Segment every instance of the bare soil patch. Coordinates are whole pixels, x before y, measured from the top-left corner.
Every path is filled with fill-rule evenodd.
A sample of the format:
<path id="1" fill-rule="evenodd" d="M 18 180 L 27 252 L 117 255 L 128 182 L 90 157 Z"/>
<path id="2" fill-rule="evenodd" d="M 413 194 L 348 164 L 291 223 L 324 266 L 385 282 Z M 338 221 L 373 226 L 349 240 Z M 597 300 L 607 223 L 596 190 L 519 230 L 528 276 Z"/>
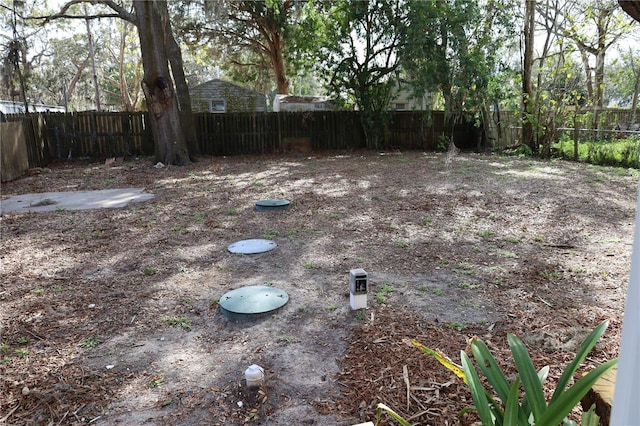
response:
<path id="1" fill-rule="evenodd" d="M 463 383 L 403 340 L 415 338 L 450 355 L 456 362 L 473 334 L 485 340 L 509 368 L 506 332 L 516 333 L 526 342 L 538 366 L 551 365 L 551 385 L 569 362 L 582 338 L 604 318 L 612 321 L 605 337 L 591 355 L 585 369 L 617 355 L 632 246 L 638 171 L 562 162 L 467 154 L 349 152 L 317 154 L 307 157 L 267 156 L 204 159 L 188 167 L 154 168 L 150 159 L 134 159 L 114 167 L 96 163 L 59 163 L 2 186 L 2 198 L 24 193 L 142 187 L 156 197 L 121 209 L 71 210 L 5 215 L 0 219 L 0 418 L 9 425 L 88 424 L 228 425 L 351 424 L 375 419 L 375 406 L 382 401 L 418 424 L 449 425 L 473 423 L 473 417 L 458 419 L 458 412 L 472 401 Z M 221 314 L 215 301 L 226 292 L 246 285 L 270 285 L 286 291 L 291 299 L 279 312 L 250 321 L 232 321 Z M 368 271 L 370 288 L 367 312 L 349 309 L 348 271 L 354 267 Z M 227 245 L 248 238 L 268 238 L 279 244 L 275 250 L 257 255 L 229 254 Z M 266 369 L 264 388 L 249 391 L 243 384 L 243 371 L 254 362 Z M 272 198 L 291 199 L 292 207 L 286 211 L 257 212 L 255 201 Z M 410 384 L 409 399 L 403 373 L 406 369 Z"/>

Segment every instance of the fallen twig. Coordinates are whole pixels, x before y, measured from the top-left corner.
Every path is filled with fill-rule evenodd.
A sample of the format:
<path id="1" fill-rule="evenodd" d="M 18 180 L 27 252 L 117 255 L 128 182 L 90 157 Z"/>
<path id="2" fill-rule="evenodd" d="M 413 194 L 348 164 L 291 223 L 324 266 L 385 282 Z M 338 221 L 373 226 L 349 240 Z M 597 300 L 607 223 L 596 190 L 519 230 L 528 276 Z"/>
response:
<path id="1" fill-rule="evenodd" d="M 4 416 L 5 417 L 0 418 L 0 423 L 4 423 L 20 406 L 20 404 L 19 404 L 15 407 Z"/>
<path id="2" fill-rule="evenodd" d="M 403 378 L 406 385 L 407 403 L 407 411 L 409 411 L 410 407 L 410 384 L 407 365 L 403 365 Z"/>

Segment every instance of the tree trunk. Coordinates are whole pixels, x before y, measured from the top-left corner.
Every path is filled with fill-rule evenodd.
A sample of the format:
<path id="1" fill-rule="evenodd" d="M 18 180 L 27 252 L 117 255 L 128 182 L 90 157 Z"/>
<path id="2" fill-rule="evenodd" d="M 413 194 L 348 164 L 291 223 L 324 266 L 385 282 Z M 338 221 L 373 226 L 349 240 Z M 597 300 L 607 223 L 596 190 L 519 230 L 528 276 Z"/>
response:
<path id="1" fill-rule="evenodd" d="M 280 35 L 274 32 L 271 36 L 271 48 L 270 57 L 274 71 L 277 87 L 278 94 L 289 94 L 289 80 L 286 75 L 285 63 L 282 52 L 282 41 Z"/>
<path id="2" fill-rule="evenodd" d="M 134 0 L 133 4 L 136 14 L 136 20 L 140 41 L 144 72 L 142 86 L 146 99 L 155 146 L 155 152 L 156 160 L 168 164 L 181 165 L 190 163 L 190 158 L 183 131 L 177 101 L 175 96 L 173 80 L 169 69 L 167 40 L 173 37 L 166 32 L 171 28 L 168 24 L 169 20 L 166 0 Z"/>
<path id="3" fill-rule="evenodd" d="M 523 106 L 522 129 L 522 142 L 531 148 L 532 152 L 536 153 L 537 149 L 534 136 L 533 123 L 533 94 L 532 80 L 533 60 L 533 51 L 535 24 L 535 0 L 525 0 L 524 41 L 524 49 L 522 87 L 522 100 Z"/>
<path id="4" fill-rule="evenodd" d="M 198 146 L 195 123 L 191 106 L 191 102 L 190 95 L 184 72 L 184 68 L 180 46 L 174 38 L 170 22 L 167 21 L 168 46 L 167 46 L 170 65 L 173 77 L 174 77 L 182 129 L 191 160 L 195 160 L 193 157 L 199 155 L 200 151 Z"/>

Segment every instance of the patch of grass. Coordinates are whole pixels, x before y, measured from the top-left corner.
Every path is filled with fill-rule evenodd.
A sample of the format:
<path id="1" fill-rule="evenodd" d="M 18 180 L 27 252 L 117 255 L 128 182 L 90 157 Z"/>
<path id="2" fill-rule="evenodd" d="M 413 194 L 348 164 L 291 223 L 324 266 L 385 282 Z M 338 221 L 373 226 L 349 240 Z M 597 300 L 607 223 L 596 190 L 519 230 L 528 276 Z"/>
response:
<path id="1" fill-rule="evenodd" d="M 17 338 L 17 343 L 20 344 L 27 344 L 29 342 L 29 338 L 25 336 L 22 336 Z"/>
<path id="2" fill-rule="evenodd" d="M 298 233 L 299 232 L 297 228 L 292 228 L 288 230 L 286 235 L 289 241 L 293 241 L 294 238 Z"/>
<path id="3" fill-rule="evenodd" d="M 93 348 L 99 345 L 101 342 L 97 337 L 93 336 L 83 340 L 79 345 L 83 348 Z"/>
<path id="4" fill-rule="evenodd" d="M 174 232 L 181 232 L 187 230 L 184 227 L 180 226 L 174 226 L 169 229 Z"/>
<path id="5" fill-rule="evenodd" d="M 433 221 L 432 218 L 428 217 L 425 217 L 423 221 L 424 225 L 430 225 L 432 222 Z"/>
<path id="6" fill-rule="evenodd" d="M 288 344 L 297 343 L 300 341 L 295 338 L 295 337 L 288 335 L 284 335 L 280 337 L 280 341 Z"/>
<path id="7" fill-rule="evenodd" d="M 515 258 L 519 257 L 514 253 L 509 251 L 502 250 L 498 250 L 496 254 L 501 257 L 508 258 Z"/>
<path id="8" fill-rule="evenodd" d="M 153 268 L 145 268 L 143 271 L 144 275 L 148 276 L 152 276 L 156 274 L 157 271 Z"/>
<path id="9" fill-rule="evenodd" d="M 638 150 L 640 146 L 640 139 L 634 136 L 625 138 L 597 141 L 587 141 L 578 143 L 578 161 L 585 162 L 597 165 L 611 165 L 627 167 L 635 167 L 638 163 Z M 560 157 L 574 159 L 574 141 L 565 137 L 553 146 Z M 602 175 L 594 177 L 599 181 L 603 181 Z"/>
<path id="10" fill-rule="evenodd" d="M 163 378 L 159 377 L 155 377 L 150 380 L 149 385 L 152 388 L 156 388 L 161 386 L 165 383 L 164 382 Z"/>
<path id="11" fill-rule="evenodd" d="M 395 246 L 399 248 L 404 248 L 408 247 L 408 243 L 405 241 L 401 240 L 397 240 L 395 243 Z"/>
<path id="12" fill-rule="evenodd" d="M 236 213 L 238 213 L 236 208 L 229 208 L 227 211 L 227 215 L 233 216 L 238 214 Z"/>
<path id="13" fill-rule="evenodd" d="M 207 214 L 205 211 L 199 211 L 201 212 L 196 212 L 194 215 L 194 219 L 199 222 L 203 222 L 206 218 Z"/>
<path id="14" fill-rule="evenodd" d="M 19 356 L 28 356 L 29 354 L 29 350 L 26 348 L 20 348 L 15 350 L 15 354 Z"/>
<path id="15" fill-rule="evenodd" d="M 4 343 L 0 344 L 0 352 L 3 352 L 8 350 L 9 349 L 9 345 L 7 343 Z"/>
<path id="16" fill-rule="evenodd" d="M 459 289 L 460 288 L 467 289 L 476 289 L 480 286 L 477 284 L 473 284 L 467 281 L 463 281 L 458 284 Z"/>
<path id="17" fill-rule="evenodd" d="M 477 232 L 477 235 L 483 237 L 489 237 L 495 235 L 495 232 L 494 232 L 490 230 L 485 230 Z"/>
<path id="18" fill-rule="evenodd" d="M 184 329 L 190 329 L 191 325 L 189 319 L 185 317 L 167 316 L 162 316 L 161 321 L 171 326 L 178 327 L 180 327 Z"/>
<path id="19" fill-rule="evenodd" d="M 220 298 L 219 296 L 215 296 L 210 300 L 209 305 L 213 307 L 218 305 L 220 300 Z"/>
<path id="20" fill-rule="evenodd" d="M 5 364 L 10 364 L 12 362 L 11 358 L 7 357 L 0 359 L 0 365 Z"/>
<path id="21" fill-rule="evenodd" d="M 387 299 L 387 295 L 393 292 L 394 289 L 392 285 L 393 283 L 389 281 L 384 281 L 383 285 L 379 291 L 375 293 L 374 297 L 377 303 L 386 303 Z"/>
<path id="22" fill-rule="evenodd" d="M 548 272 L 544 271 L 540 273 L 545 279 L 552 280 L 561 279 L 564 277 L 563 276 L 562 272 L 556 271 Z"/>
<path id="23" fill-rule="evenodd" d="M 34 294 L 41 295 L 45 294 L 45 292 L 46 292 L 44 288 L 38 287 L 39 288 L 35 288 L 33 291 Z"/>
<path id="24" fill-rule="evenodd" d="M 337 310 L 337 306 L 335 305 L 330 305 L 327 309 L 332 312 L 336 310 Z"/>
<path id="25" fill-rule="evenodd" d="M 264 239 L 270 240 L 280 235 L 279 231 L 278 231 L 274 229 L 267 229 L 262 232 L 261 237 Z"/>
<path id="26" fill-rule="evenodd" d="M 459 263 L 454 268 L 455 272 L 470 276 L 474 276 L 477 275 L 477 271 L 475 270 L 474 266 L 466 263 Z"/>
<path id="27" fill-rule="evenodd" d="M 522 239 L 518 237 L 508 237 L 504 240 L 506 241 L 514 244 L 518 244 L 521 243 Z"/>
<path id="28" fill-rule="evenodd" d="M 152 220 L 151 219 L 149 220 L 145 223 L 142 219 L 138 219 L 138 224 L 140 227 L 147 228 L 152 228 L 155 222 Z"/>
<path id="29" fill-rule="evenodd" d="M 454 330 L 461 331 L 462 331 L 468 327 L 468 325 L 464 323 L 457 322 L 454 322 L 447 324 L 447 327 Z"/>
<path id="30" fill-rule="evenodd" d="M 308 261 L 303 265 L 305 269 L 315 269 L 319 267 L 312 261 Z"/>
<path id="31" fill-rule="evenodd" d="M 444 295 L 445 291 L 437 287 L 432 287 L 426 284 L 421 285 L 416 288 L 420 291 L 426 292 L 430 292 L 435 295 L 439 296 Z"/>
<path id="32" fill-rule="evenodd" d="M 363 321 L 364 319 L 365 311 L 364 309 L 360 309 L 356 311 L 355 315 L 355 319 L 358 321 Z"/>

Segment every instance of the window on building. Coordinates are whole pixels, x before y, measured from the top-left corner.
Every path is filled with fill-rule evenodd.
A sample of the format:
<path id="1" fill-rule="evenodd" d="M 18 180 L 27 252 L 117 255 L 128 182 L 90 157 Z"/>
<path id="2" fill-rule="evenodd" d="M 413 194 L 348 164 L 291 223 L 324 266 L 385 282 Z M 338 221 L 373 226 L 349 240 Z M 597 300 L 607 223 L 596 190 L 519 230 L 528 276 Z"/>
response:
<path id="1" fill-rule="evenodd" d="M 225 104 L 224 100 L 212 100 L 211 103 L 210 108 L 210 112 L 215 113 L 224 113 L 225 111 Z"/>
<path id="2" fill-rule="evenodd" d="M 395 110 L 402 111 L 407 109 L 407 107 L 406 103 L 395 103 Z"/>

